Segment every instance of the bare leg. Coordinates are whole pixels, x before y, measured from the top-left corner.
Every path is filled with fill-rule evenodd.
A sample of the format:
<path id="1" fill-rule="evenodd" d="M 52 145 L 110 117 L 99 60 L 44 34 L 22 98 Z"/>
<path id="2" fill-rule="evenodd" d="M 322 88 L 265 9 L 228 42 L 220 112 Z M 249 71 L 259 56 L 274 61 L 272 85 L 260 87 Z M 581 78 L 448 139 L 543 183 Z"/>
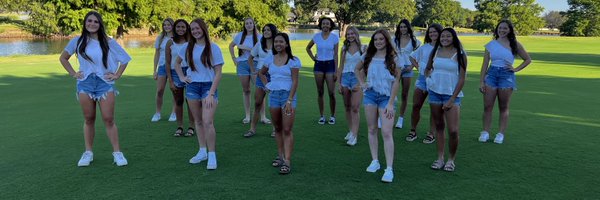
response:
<path id="1" fill-rule="evenodd" d="M 495 103 L 495 100 L 497 96 L 498 92 L 498 90 L 488 86 L 484 86 L 486 87 L 485 89 L 486 91 L 484 95 L 484 110 L 482 118 L 483 118 L 483 130 L 489 133 L 491 125 L 492 119 L 492 115 L 493 107 Z"/>
<path id="2" fill-rule="evenodd" d="M 95 130 L 96 108 L 96 102 L 91 99 L 87 94 L 83 93 L 79 93 L 78 95 L 80 104 L 82 109 L 84 120 L 84 127 L 83 125 L 84 133 L 84 139 L 86 151 L 92 151 L 94 138 L 95 136 Z"/>
<path id="3" fill-rule="evenodd" d="M 113 147 L 113 152 L 119 152 L 120 148 L 118 136 L 118 130 L 116 125 L 114 122 L 114 117 L 115 97 L 114 92 L 108 92 L 105 99 L 101 99 L 99 102 L 100 107 L 103 121 L 105 125 L 107 134 L 111 143 Z"/>
<path id="4" fill-rule="evenodd" d="M 444 112 L 441 104 L 430 104 L 431 110 L 431 116 L 433 121 L 435 125 L 435 132 L 437 139 L 437 148 L 438 160 L 444 160 L 445 142 L 445 137 L 444 130 L 445 126 L 443 114 Z"/>
<path id="5" fill-rule="evenodd" d="M 285 163 L 289 166 L 291 166 L 291 159 L 294 146 L 294 138 L 292 130 L 294 121 L 295 119 L 295 109 L 293 109 L 292 115 L 288 115 L 284 114 L 282 116 L 283 140 L 284 148 L 284 155 L 285 155 L 284 159 Z"/>
<path id="6" fill-rule="evenodd" d="M 330 103 L 329 101 L 331 116 L 334 117 L 335 117 L 336 102 L 335 92 L 335 83 L 334 78 L 335 74 L 331 73 L 330 74 L 326 74 L 326 82 L 328 91 L 329 99 Z"/>
<path id="7" fill-rule="evenodd" d="M 381 129 L 384 145 L 384 151 L 386 159 L 386 163 L 387 167 L 393 167 L 394 151 L 393 131 L 394 121 L 394 115 L 390 118 L 388 118 L 383 114 L 385 109 L 379 109 L 379 116 L 381 120 L 382 124 L 382 128 Z"/>
<path id="8" fill-rule="evenodd" d="M 166 76 L 158 76 L 157 78 L 156 85 L 157 89 L 156 98 L 156 113 L 160 113 L 162 109 L 163 102 L 163 98 L 165 87 L 167 80 Z"/>
<path id="9" fill-rule="evenodd" d="M 373 105 L 366 105 L 364 106 L 368 129 L 368 135 L 369 147 L 372 158 L 372 160 L 378 160 L 378 137 L 377 133 L 378 129 L 377 124 L 378 113 L 378 109 L 377 106 Z"/>
<path id="10" fill-rule="evenodd" d="M 314 73 L 315 80 L 317 88 L 318 96 L 318 100 L 317 98 L 319 108 L 319 112 L 321 116 L 323 116 L 324 106 L 324 98 L 323 100 L 324 92 L 324 85 L 325 75 L 322 73 Z"/>
<path id="11" fill-rule="evenodd" d="M 250 84 L 250 76 L 248 75 L 244 76 L 238 76 L 242 86 L 243 96 L 243 102 L 244 106 L 245 116 L 244 120 L 250 120 L 250 97 L 251 93 Z"/>
<path id="12" fill-rule="evenodd" d="M 402 89 L 401 92 L 401 100 L 399 117 L 404 117 L 405 111 L 406 111 L 408 94 L 410 90 L 411 80 L 411 78 L 409 77 L 402 77 L 401 80 Z"/>
<path id="13" fill-rule="evenodd" d="M 360 122 L 360 107 L 362 100 L 362 90 L 359 90 L 355 92 L 352 92 L 350 108 L 351 118 L 350 122 L 352 122 L 350 128 L 350 129 L 354 135 L 355 139 L 358 135 L 359 128 Z"/>
<path id="14" fill-rule="evenodd" d="M 188 99 L 188 104 L 189 108 L 191 111 L 194 118 L 194 122 L 197 134 L 197 138 L 199 146 L 199 148 L 205 148 L 207 147 L 206 138 L 206 132 L 204 129 L 203 122 L 202 124 L 203 118 L 203 108 L 200 100 L 192 100 Z"/>
<path id="15" fill-rule="evenodd" d="M 505 134 L 506 129 L 508 125 L 509 113 L 509 105 L 511 97 L 513 90 L 511 89 L 501 89 L 497 91 L 499 92 L 498 98 L 499 104 L 498 103 L 499 109 L 499 116 L 500 114 L 499 120 L 500 118 L 499 127 L 499 132 L 503 134 Z"/>
<path id="16" fill-rule="evenodd" d="M 449 110 L 445 111 L 444 115 L 445 115 L 446 122 L 448 130 L 449 136 L 449 160 L 454 161 L 455 159 L 458 146 L 459 142 L 459 133 L 460 111 L 460 106 L 455 105 Z"/>

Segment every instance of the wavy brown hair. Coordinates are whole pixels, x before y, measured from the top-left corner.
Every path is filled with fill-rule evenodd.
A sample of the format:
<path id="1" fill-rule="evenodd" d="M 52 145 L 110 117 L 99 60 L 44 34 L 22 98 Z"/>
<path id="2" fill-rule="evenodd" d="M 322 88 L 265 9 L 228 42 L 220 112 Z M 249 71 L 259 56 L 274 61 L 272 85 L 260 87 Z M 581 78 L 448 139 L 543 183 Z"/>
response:
<path id="1" fill-rule="evenodd" d="M 206 24 L 203 19 L 199 18 L 195 18 L 190 24 L 197 23 L 200 27 L 203 32 L 203 38 L 199 38 L 199 39 L 203 39 L 205 43 L 205 46 L 200 59 L 203 65 L 208 68 L 212 68 L 212 64 L 211 60 L 212 56 L 212 52 L 210 38 L 207 25 Z M 188 45 L 186 51 L 186 60 L 193 71 L 197 71 L 193 60 L 193 51 L 196 43 L 198 39 L 194 38 L 192 38 L 188 43 Z"/>
<path id="2" fill-rule="evenodd" d="M 395 77 L 396 75 L 396 64 L 395 59 L 397 55 L 395 50 L 391 41 L 391 38 L 387 30 L 383 29 L 377 29 L 373 34 L 370 42 L 366 52 L 364 64 L 364 71 L 365 75 L 367 75 L 368 69 L 369 66 L 372 60 L 372 59 L 377 51 L 376 47 L 374 45 L 374 39 L 375 35 L 379 34 L 383 35 L 386 41 L 386 51 L 385 62 L 386 68 L 390 73 L 391 75 Z"/>

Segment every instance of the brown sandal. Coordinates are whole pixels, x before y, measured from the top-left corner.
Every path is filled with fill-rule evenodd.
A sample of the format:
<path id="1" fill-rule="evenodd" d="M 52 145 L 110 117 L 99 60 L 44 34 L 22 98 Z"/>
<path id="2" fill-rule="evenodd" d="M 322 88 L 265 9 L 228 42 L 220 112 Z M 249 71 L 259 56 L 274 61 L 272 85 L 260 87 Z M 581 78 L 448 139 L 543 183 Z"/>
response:
<path id="1" fill-rule="evenodd" d="M 183 135 L 183 129 L 182 127 L 178 127 L 173 135 L 173 136 L 178 137 L 184 136 Z"/>
<path id="2" fill-rule="evenodd" d="M 244 134 L 242 135 L 247 138 L 254 136 L 256 133 L 253 131 L 249 131 Z"/>
<path id="3" fill-rule="evenodd" d="M 195 129 L 191 127 L 189 127 L 186 132 L 184 136 L 187 137 L 193 136 L 195 133 Z"/>

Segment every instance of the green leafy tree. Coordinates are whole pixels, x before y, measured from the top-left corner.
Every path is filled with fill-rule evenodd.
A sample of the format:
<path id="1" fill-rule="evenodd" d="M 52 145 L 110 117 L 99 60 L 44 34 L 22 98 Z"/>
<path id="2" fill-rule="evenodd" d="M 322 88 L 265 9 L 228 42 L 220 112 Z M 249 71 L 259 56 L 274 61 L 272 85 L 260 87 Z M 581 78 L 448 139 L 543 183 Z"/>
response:
<path id="1" fill-rule="evenodd" d="M 492 31 L 497 23 L 502 19 L 507 19 L 513 22 L 516 32 L 521 35 L 527 35 L 531 34 L 538 29 L 544 26 L 544 21 L 539 16 L 543 10 L 543 8 L 533 0 L 475 0 L 475 5 L 480 13 L 475 17 L 475 21 L 473 28 L 481 32 L 488 31 Z"/>
<path id="2" fill-rule="evenodd" d="M 378 22 L 383 24 L 387 24 L 396 25 L 399 21 L 403 19 L 408 19 L 410 22 L 415 17 L 416 13 L 416 6 L 414 0 L 384 0 L 379 3 L 377 10 L 385 11 L 387 12 L 375 12 L 374 16 L 370 21 L 374 22 Z"/>
<path id="3" fill-rule="evenodd" d="M 564 15 L 569 18 L 565 21 L 560 28 L 562 34 L 569 36 L 600 36 L 600 1 L 594 0 L 569 0 L 570 9 Z"/>
<path id="4" fill-rule="evenodd" d="M 479 13 L 475 16 L 475 20 L 473 25 L 473 29 L 478 30 L 476 31 L 483 32 L 490 31 L 494 29 L 496 24 L 502 19 L 502 12 L 503 10 L 502 5 L 502 0 L 475 0 L 475 6 Z"/>
<path id="5" fill-rule="evenodd" d="M 417 0 L 416 2 L 418 13 L 418 17 L 414 20 L 414 24 L 419 26 L 426 27 L 432 23 L 438 23 L 444 26 L 453 26 L 456 15 L 457 10 L 461 7 L 459 2 L 451 0 Z"/>
<path id="6" fill-rule="evenodd" d="M 566 17 L 561 14 L 561 12 L 557 11 L 551 11 L 542 16 L 546 23 L 546 27 L 552 29 L 560 27 L 567 19 Z"/>

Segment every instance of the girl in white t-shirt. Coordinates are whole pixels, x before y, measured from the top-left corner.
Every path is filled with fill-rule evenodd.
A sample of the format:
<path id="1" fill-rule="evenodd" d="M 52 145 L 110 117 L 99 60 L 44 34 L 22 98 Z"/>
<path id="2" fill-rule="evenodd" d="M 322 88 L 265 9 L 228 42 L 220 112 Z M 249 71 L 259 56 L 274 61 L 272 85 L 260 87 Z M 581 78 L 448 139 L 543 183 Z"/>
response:
<path id="1" fill-rule="evenodd" d="M 384 150 L 387 166 L 381 180 L 384 182 L 392 182 L 394 177 L 393 172 L 394 149 L 393 132 L 393 124 L 395 112 L 394 101 L 399 86 L 400 72 L 396 66 L 400 64 L 393 46 L 389 33 L 384 29 L 380 29 L 374 32 L 366 52 L 356 66 L 355 71 L 360 85 L 364 92 L 363 104 L 367 121 L 369 146 L 372 160 L 366 171 L 373 173 L 380 169 L 380 165 L 378 159 L 378 149 L 377 122 L 378 116 L 381 120 L 382 124 L 381 130 L 384 144 Z"/>
<path id="2" fill-rule="evenodd" d="M 278 32 L 278 31 L 275 25 L 268 23 L 263 28 L 263 36 L 260 40 L 253 48 L 248 63 L 252 67 L 258 72 L 264 66 L 264 62 L 268 57 L 272 56 L 273 42 L 273 38 Z M 265 84 L 258 77 L 256 80 L 256 88 L 254 98 L 255 102 L 254 109 L 254 113 L 250 125 L 250 129 L 242 136 L 247 137 L 251 137 L 256 134 L 256 123 L 257 125 L 260 116 L 261 122 L 265 124 L 271 124 L 271 122 L 265 115 L 265 98 L 266 94 L 265 89 Z M 271 135 L 272 137 L 276 136 L 274 130 Z M 266 78 L 269 78 L 268 73 Z"/>
<path id="3" fill-rule="evenodd" d="M 117 126 L 114 121 L 114 116 L 115 96 L 117 92 L 113 82 L 121 77 L 127 65 L 131 58 L 117 42 L 107 36 L 101 16 L 97 11 L 89 11 L 84 18 L 82 32 L 80 36 L 73 38 L 65 48 L 59 59 L 62 65 L 71 77 L 77 79 L 77 93 L 79 102 L 83 111 L 84 121 L 84 131 L 85 151 L 78 162 L 78 166 L 89 166 L 93 159 L 92 149 L 95 132 L 96 104 L 99 104 L 102 118 L 105 125 L 106 131 L 113 148 L 113 161 L 118 166 L 123 166 L 129 164 L 120 149 Z M 77 59 L 80 65 L 79 71 L 75 71 L 69 61 L 69 59 L 73 54 L 77 54 Z"/>
<path id="4" fill-rule="evenodd" d="M 254 47 L 261 37 L 258 32 L 254 20 L 251 18 L 245 18 L 244 21 L 244 26 L 243 31 L 235 35 L 233 40 L 229 46 L 229 50 L 232 59 L 236 67 L 237 74 L 241 83 L 242 87 L 243 95 L 243 102 L 245 114 L 245 118 L 241 121 L 245 124 L 247 124 L 251 121 L 250 114 L 250 99 L 251 91 L 250 82 L 254 79 L 256 74 L 255 69 L 251 68 L 248 62 L 248 59 L 250 56 L 252 48 Z M 238 50 L 237 55 L 234 49 L 237 45 Z M 257 63 L 252 63 L 255 65 Z"/>
<path id="5" fill-rule="evenodd" d="M 319 20 L 318 26 L 321 32 L 314 35 L 312 39 L 307 45 L 306 50 L 311 59 L 315 62 L 314 69 L 314 75 L 317 87 L 318 97 L 318 103 L 320 115 L 318 122 L 318 124 L 325 124 L 324 109 L 324 84 L 327 85 L 331 115 L 327 123 L 331 124 L 335 124 L 335 116 L 336 100 L 334 91 L 335 89 L 335 83 L 337 79 L 335 71 L 338 65 L 338 48 L 339 38 L 337 34 L 332 34 L 332 30 L 336 27 L 332 19 L 324 17 Z M 311 48 L 316 44 L 317 50 L 317 54 L 313 55 Z"/>
<path id="6" fill-rule="evenodd" d="M 435 125 L 435 129 L 437 140 L 437 150 L 438 158 L 431 165 L 431 169 L 441 169 L 451 172 L 455 170 L 455 161 L 459 140 L 460 103 L 463 96 L 462 89 L 465 82 L 467 63 L 467 57 L 457 36 L 456 32 L 451 28 L 445 28 L 441 32 L 428 61 L 425 71 L 432 120 Z M 449 137 L 449 157 L 444 165 L 445 139 L 444 129 L 446 126 Z"/>
<path id="7" fill-rule="evenodd" d="M 216 140 L 216 134 L 213 122 L 218 100 L 217 88 L 220 82 L 222 75 L 222 67 L 224 63 L 221 51 L 218 45 L 210 42 L 210 38 L 207 26 L 203 19 L 197 18 L 190 23 L 190 26 L 192 38 L 184 48 L 182 48 L 176 62 L 175 69 L 180 79 L 186 83 L 186 96 L 188 101 L 188 105 L 192 112 L 194 118 L 199 146 L 199 150 L 197 154 L 188 161 L 193 165 L 208 159 L 207 169 L 212 170 L 217 169 L 217 162 L 215 150 Z M 183 73 L 182 66 L 183 61 L 188 64 L 187 75 Z"/>
<path id="8" fill-rule="evenodd" d="M 166 70 L 170 88 L 173 94 L 175 105 L 175 110 L 177 122 L 177 128 L 173 136 L 177 137 L 184 136 L 189 137 L 195 134 L 193 114 L 191 112 L 188 105 L 189 126 L 184 135 L 183 128 L 183 114 L 184 92 L 185 85 L 179 78 L 175 70 L 176 60 L 182 48 L 186 46 L 191 33 L 190 32 L 189 24 L 183 19 L 179 19 L 175 21 L 175 33 L 172 40 L 169 40 L 166 46 L 165 56 L 166 64 Z M 183 73 L 186 74 L 187 66 L 184 62 L 182 66 Z"/>
<path id="9" fill-rule="evenodd" d="M 155 44 L 155 49 L 153 71 L 153 78 L 157 81 L 156 84 L 157 89 L 156 96 L 156 111 L 151 120 L 153 122 L 159 121 L 161 118 L 161 113 L 163 102 L 163 97 L 166 81 L 167 83 L 167 73 L 165 67 L 166 62 L 165 57 L 165 51 L 167 42 L 173 37 L 173 33 L 174 21 L 170 18 L 166 18 L 162 24 L 162 31 L 156 39 Z M 175 108 L 175 101 L 173 104 L 173 109 L 169 118 L 169 121 L 176 121 Z"/>
<path id="10" fill-rule="evenodd" d="M 353 146 L 356 144 L 357 140 L 360 121 L 360 105 L 362 98 L 362 91 L 358 85 L 358 81 L 354 72 L 355 67 L 361 59 L 363 54 L 366 50 L 366 46 L 361 45 L 359 33 L 357 28 L 351 26 L 348 27 L 345 35 L 346 39 L 343 44 L 342 49 L 340 65 L 337 73 L 337 77 L 340 77 L 340 84 L 339 91 L 342 95 L 346 113 L 346 118 L 349 131 L 345 138 L 347 144 Z"/>
<path id="11" fill-rule="evenodd" d="M 407 100 L 410 89 L 411 82 L 411 78 L 413 75 L 412 71 L 413 67 L 409 59 L 411 53 L 419 47 L 421 43 L 415 36 L 410 23 L 407 19 L 402 19 L 396 28 L 395 35 L 393 40 L 395 48 L 397 52 L 401 62 L 401 66 L 397 66 L 401 69 L 401 88 L 400 104 L 398 120 L 395 126 L 397 128 L 403 128 L 403 122 L 404 116 L 406 109 L 408 100 Z"/>
<path id="12" fill-rule="evenodd" d="M 294 144 L 294 138 L 292 130 L 295 118 L 296 102 L 296 93 L 298 85 L 298 80 L 299 70 L 301 66 L 301 62 L 298 57 L 293 56 L 290 45 L 287 33 L 279 33 L 274 37 L 273 52 L 274 55 L 266 58 L 264 62 L 264 66 L 260 71 L 259 75 L 263 83 L 268 82 L 265 87 L 269 93 L 269 102 L 273 125 L 275 129 L 275 137 L 278 149 L 278 155 L 272 163 L 274 167 L 279 167 L 279 174 L 289 174 L 291 171 L 291 160 Z M 270 82 L 266 76 L 267 72 L 271 77 Z"/>

